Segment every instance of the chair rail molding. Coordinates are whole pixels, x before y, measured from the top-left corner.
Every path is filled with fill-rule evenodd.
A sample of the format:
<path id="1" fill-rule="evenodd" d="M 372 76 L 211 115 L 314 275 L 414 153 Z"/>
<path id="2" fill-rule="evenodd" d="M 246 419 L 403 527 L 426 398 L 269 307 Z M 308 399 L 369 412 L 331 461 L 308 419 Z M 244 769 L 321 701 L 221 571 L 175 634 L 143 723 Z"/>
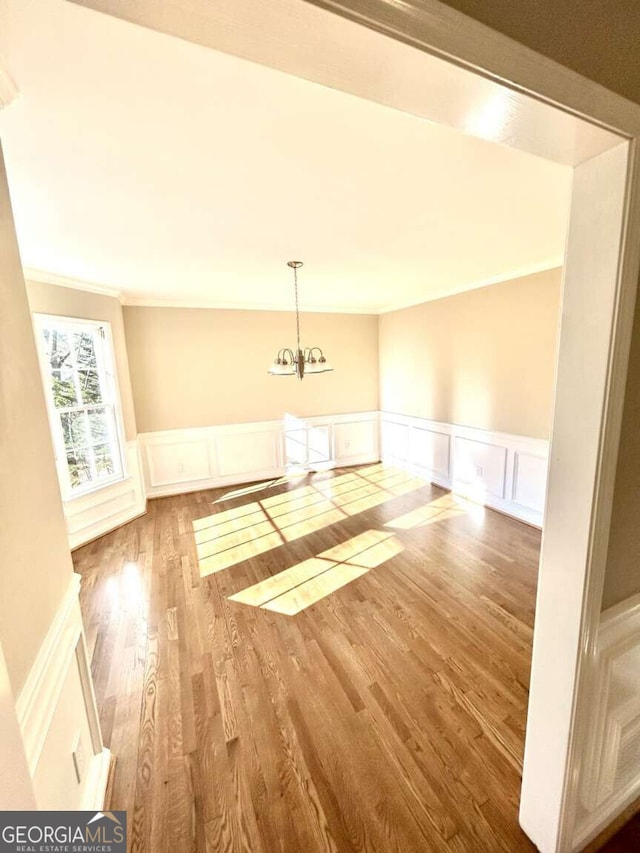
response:
<path id="1" fill-rule="evenodd" d="M 548 441 L 544 440 L 446 423 L 410 416 L 380 412 L 382 460 L 426 477 L 438 485 L 535 526 L 541 528 L 544 509 L 548 461 Z"/>

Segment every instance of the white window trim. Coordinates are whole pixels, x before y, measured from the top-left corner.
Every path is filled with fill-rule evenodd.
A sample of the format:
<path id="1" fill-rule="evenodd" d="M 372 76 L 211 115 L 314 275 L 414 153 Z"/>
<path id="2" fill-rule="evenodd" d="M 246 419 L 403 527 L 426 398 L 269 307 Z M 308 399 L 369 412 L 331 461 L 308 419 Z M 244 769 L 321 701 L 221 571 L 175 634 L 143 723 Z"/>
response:
<path id="1" fill-rule="evenodd" d="M 63 502 L 68 503 L 91 494 L 108 488 L 127 479 L 129 475 L 126 463 L 126 447 L 121 399 L 111 325 L 109 321 L 66 316 L 50 313 L 34 313 L 32 317 L 41 376 L 47 409 L 60 489 Z M 58 427 L 58 412 L 54 404 L 52 390 L 48 377 L 48 368 L 42 343 L 44 328 L 50 326 L 53 321 L 65 325 L 100 328 L 104 331 L 105 352 L 111 364 L 105 364 L 104 369 L 113 403 L 120 468 L 121 472 L 106 480 L 89 483 L 82 487 L 71 489 L 65 450 L 60 429 Z"/>

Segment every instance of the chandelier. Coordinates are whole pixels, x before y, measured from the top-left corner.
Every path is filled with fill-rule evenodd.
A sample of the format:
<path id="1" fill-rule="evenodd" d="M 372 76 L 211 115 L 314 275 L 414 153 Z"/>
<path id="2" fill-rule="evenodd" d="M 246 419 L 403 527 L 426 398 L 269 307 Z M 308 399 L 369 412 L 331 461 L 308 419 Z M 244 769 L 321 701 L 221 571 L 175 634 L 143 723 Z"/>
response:
<path id="1" fill-rule="evenodd" d="M 294 279 L 297 342 L 295 352 L 289 348 L 283 348 L 278 351 L 276 359 L 269 369 L 269 373 L 273 375 L 297 375 L 301 381 L 306 374 L 314 374 L 332 371 L 333 369 L 327 362 L 322 350 L 318 347 L 308 347 L 303 350 L 300 343 L 300 320 L 298 300 L 298 290 L 297 271 L 304 263 L 300 261 L 290 261 L 286 264 L 293 269 Z"/>

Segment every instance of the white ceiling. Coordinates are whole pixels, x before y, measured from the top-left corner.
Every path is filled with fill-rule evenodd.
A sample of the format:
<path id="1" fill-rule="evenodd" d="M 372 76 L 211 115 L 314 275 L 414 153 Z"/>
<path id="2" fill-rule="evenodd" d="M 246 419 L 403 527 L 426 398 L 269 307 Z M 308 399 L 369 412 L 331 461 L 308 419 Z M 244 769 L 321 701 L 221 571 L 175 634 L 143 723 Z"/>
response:
<path id="1" fill-rule="evenodd" d="M 414 303 L 562 263 L 572 169 L 520 151 L 475 138 L 394 109 L 59 0 L 0 0 L 10 21 L 7 65 L 23 96 L 0 114 L 0 125 L 23 264 L 58 280 L 80 280 L 122 291 L 125 301 L 277 308 L 291 307 L 292 279 L 285 262 L 294 257 L 306 262 L 300 276 L 301 305 L 306 309 L 379 311 Z M 483 105 L 490 120 L 492 103 Z"/>

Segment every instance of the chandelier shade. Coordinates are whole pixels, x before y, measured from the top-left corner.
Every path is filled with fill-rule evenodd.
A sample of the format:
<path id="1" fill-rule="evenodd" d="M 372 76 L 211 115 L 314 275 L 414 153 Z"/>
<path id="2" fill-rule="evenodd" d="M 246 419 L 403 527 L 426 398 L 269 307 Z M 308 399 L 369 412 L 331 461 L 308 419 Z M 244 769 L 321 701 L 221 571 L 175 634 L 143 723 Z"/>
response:
<path id="1" fill-rule="evenodd" d="M 269 375 L 282 376 L 297 375 L 301 381 L 305 375 L 323 373 L 333 371 L 333 367 L 328 363 L 321 348 L 317 346 L 302 348 L 300 341 L 300 320 L 298 294 L 297 270 L 304 264 L 300 261 L 290 261 L 286 264 L 294 270 L 295 309 L 296 313 L 296 350 L 287 347 L 281 348 L 278 352 L 276 358 L 268 371 Z"/>

